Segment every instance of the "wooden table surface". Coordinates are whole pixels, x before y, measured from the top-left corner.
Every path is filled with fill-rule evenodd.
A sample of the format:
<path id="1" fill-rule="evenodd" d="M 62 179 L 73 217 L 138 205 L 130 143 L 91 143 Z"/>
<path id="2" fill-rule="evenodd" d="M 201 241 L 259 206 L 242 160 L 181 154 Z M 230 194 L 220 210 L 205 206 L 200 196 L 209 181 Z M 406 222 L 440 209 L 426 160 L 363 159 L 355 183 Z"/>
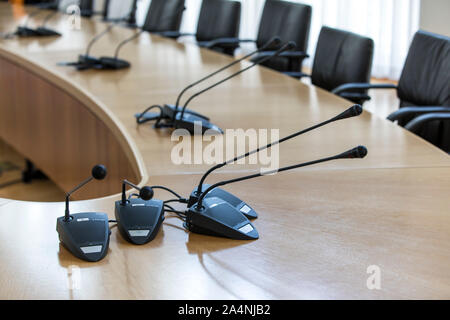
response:
<path id="1" fill-rule="evenodd" d="M 55 226 L 57 217 L 63 215 L 63 203 L 24 202 L 0 199 L 0 258 L 0 298 L 7 299 L 223 299 L 322 299 L 450 298 L 450 160 L 447 154 L 394 124 L 365 111 L 361 117 L 333 124 L 280 146 L 280 166 L 336 154 L 360 144 L 367 146 L 370 155 L 362 160 L 343 160 L 231 185 L 225 188 L 244 199 L 261 214 L 254 224 L 262 237 L 254 242 L 237 241 L 186 233 L 177 219 L 167 218 L 157 238 L 146 246 L 134 246 L 124 241 L 113 227 L 109 254 L 99 263 L 86 263 L 75 258 L 59 245 Z M 229 62 L 230 58 L 195 46 L 145 34 L 123 48 L 121 55 L 132 63 L 131 69 L 114 72 L 78 71 L 55 64 L 61 61 L 72 61 L 82 52 L 91 37 L 106 27 L 101 21 L 83 19 L 81 31 L 68 29 L 67 16 L 56 16 L 48 25 L 63 32 L 63 37 L 52 39 L 24 39 L 0 40 L 0 58 L 9 61 L 83 101 L 90 112 L 97 115 L 113 131 L 124 150 L 131 150 L 143 184 L 163 184 L 187 196 L 191 191 L 208 165 L 174 165 L 169 157 L 175 142 L 170 141 L 170 131 L 155 131 L 148 125 L 137 127 L 132 115 L 153 104 L 174 103 L 177 94 L 184 86 Z M 193 101 L 190 107 L 211 117 L 212 121 L 225 129 L 280 129 L 280 137 L 329 118 L 346 109 L 351 103 L 313 86 L 309 86 L 265 68 L 257 67 Z M 134 30 L 116 27 L 93 47 L 92 55 L 111 55 L 118 42 L 133 34 Z M 103 198 L 72 202 L 72 212 L 98 210 L 114 216 L 113 203 L 118 194 Z M 249 165 L 231 165 L 212 175 L 208 181 L 215 181 L 254 171 L 257 167 Z M 0 32 L 12 31 L 19 20 L 13 17 L 11 5 L 1 3 L 0 8 Z M 379 266 L 381 271 L 381 290 L 369 290 L 366 285 L 370 265 Z M 71 290 L 68 285 L 70 266 L 77 266 L 80 274 L 80 286 Z M 168 199 L 165 193 L 157 192 L 157 198 Z M 38 25 L 40 16 L 32 20 Z"/>

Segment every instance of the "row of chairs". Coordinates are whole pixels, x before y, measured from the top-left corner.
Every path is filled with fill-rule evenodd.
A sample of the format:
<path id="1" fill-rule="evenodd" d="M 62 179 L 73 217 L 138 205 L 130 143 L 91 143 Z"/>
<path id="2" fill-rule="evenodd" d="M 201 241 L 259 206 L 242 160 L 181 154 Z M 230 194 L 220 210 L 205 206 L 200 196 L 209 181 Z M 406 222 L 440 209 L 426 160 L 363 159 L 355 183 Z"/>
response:
<path id="1" fill-rule="evenodd" d="M 297 45 L 295 51 L 286 53 L 264 65 L 298 79 L 308 76 L 313 84 L 351 101 L 361 104 L 370 99 L 368 89 L 392 89 L 397 91 L 397 95 L 400 100 L 400 109 L 389 116 L 389 120 L 394 121 L 449 153 L 450 152 L 450 38 L 422 31 L 417 32 L 410 47 L 398 86 L 387 84 L 370 84 L 371 73 L 374 50 L 374 43 L 372 39 L 350 32 L 325 26 L 321 29 L 316 48 L 311 75 L 302 72 L 302 61 L 310 56 L 306 55 L 312 13 L 312 9 L 309 5 L 278 0 L 266 0 L 260 22 L 258 33 L 256 39 L 238 39 L 241 14 L 241 2 L 229 0 L 204 0 L 201 7 L 196 31 L 193 35 L 179 32 L 182 18 L 182 9 L 185 5 L 185 0 L 152 0 L 148 13 L 142 28 L 146 31 L 177 39 L 188 36 L 194 37 L 199 46 L 227 54 L 233 55 L 241 43 L 252 42 L 259 48 L 274 36 L 278 36 L 284 41 L 294 41 Z M 85 12 L 93 12 L 93 1 L 81 0 L 80 5 Z M 104 19 L 108 20 L 108 7 L 118 0 L 106 0 L 103 12 Z M 129 0 L 132 16 L 136 7 L 136 1 Z M 264 52 L 254 60 L 272 52 Z"/>

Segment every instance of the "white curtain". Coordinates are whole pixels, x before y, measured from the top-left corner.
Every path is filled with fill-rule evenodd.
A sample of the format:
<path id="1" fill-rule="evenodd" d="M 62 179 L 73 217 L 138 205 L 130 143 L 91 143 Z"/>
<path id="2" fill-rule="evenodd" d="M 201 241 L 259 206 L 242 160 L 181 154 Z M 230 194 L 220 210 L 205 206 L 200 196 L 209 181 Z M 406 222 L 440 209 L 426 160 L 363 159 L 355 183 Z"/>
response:
<path id="1" fill-rule="evenodd" d="M 314 56 L 315 46 L 322 25 L 343 29 L 367 36 L 373 39 L 375 43 L 375 52 L 372 76 L 383 78 L 398 79 L 412 38 L 419 26 L 420 6 L 420 0 L 289 0 L 291 1 L 312 5 L 313 11 L 308 51 L 311 56 L 304 65 L 311 66 Z M 254 39 L 257 33 L 260 18 L 265 0 L 240 0 L 242 4 L 242 13 L 240 37 Z M 202 0 L 186 0 L 186 10 L 183 17 L 182 32 L 195 32 L 200 7 Z M 138 22 L 142 23 L 151 0 L 139 0 Z"/>

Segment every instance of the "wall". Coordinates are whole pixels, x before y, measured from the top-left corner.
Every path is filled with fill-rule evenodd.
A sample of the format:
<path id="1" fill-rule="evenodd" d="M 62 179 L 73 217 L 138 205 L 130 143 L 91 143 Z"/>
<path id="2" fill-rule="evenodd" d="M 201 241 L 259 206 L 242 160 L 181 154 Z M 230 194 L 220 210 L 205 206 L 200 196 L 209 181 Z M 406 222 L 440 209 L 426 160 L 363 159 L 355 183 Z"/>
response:
<path id="1" fill-rule="evenodd" d="M 420 28 L 428 31 L 449 36 L 450 36 L 450 23 L 449 19 L 450 7 L 450 0 L 422 0 L 421 3 L 420 24 Z"/>

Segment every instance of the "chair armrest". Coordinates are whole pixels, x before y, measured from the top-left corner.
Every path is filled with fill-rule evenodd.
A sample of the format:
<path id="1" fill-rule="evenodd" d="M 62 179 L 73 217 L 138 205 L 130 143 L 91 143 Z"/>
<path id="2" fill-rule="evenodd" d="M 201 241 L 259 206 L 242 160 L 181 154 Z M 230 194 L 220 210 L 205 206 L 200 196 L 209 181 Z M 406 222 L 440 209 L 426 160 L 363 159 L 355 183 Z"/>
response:
<path id="1" fill-rule="evenodd" d="M 393 122 L 396 121 L 401 120 L 412 115 L 417 115 L 433 113 L 443 113 L 450 112 L 450 107 L 448 106 L 415 106 L 413 107 L 407 107 L 401 108 L 388 116 L 387 119 Z"/>
<path id="2" fill-rule="evenodd" d="M 345 91 L 347 91 L 357 89 L 397 89 L 397 86 L 392 84 L 380 84 L 360 83 L 348 83 L 339 86 L 333 90 L 331 92 L 335 94 L 339 94 Z"/>
<path id="3" fill-rule="evenodd" d="M 357 99 L 361 101 L 367 101 L 371 100 L 371 97 L 369 95 L 355 92 L 344 92 L 340 94 L 339 95 L 339 96 L 347 99 L 352 100 Z"/>
<path id="4" fill-rule="evenodd" d="M 405 128 L 406 129 L 414 133 L 418 133 L 423 126 L 425 124 L 428 122 L 438 120 L 450 121 L 450 111 L 442 113 L 434 113 L 426 114 L 419 116 L 415 118 L 406 125 Z"/>
<path id="5" fill-rule="evenodd" d="M 160 35 L 164 37 L 176 39 L 176 38 L 188 36 L 194 36 L 197 34 L 186 33 L 182 33 L 178 31 L 165 31 L 161 32 L 153 32 L 153 34 L 155 34 Z"/>
<path id="6" fill-rule="evenodd" d="M 305 52 L 301 51 L 300 51 L 286 51 L 279 54 L 280 57 L 297 58 L 306 58 L 310 56 Z M 255 59 L 267 57 L 276 53 L 276 51 L 263 51 L 262 53 L 261 51 Z"/>
<path id="7" fill-rule="evenodd" d="M 209 46 L 207 47 L 210 48 L 216 46 L 236 46 L 240 44 L 238 43 L 255 42 L 256 42 L 256 40 L 248 39 L 228 38 L 218 38 L 220 39 L 216 39 L 209 42 Z"/>
<path id="8" fill-rule="evenodd" d="M 311 75 L 301 72 L 283 72 L 283 74 L 287 75 L 294 78 L 300 79 L 304 77 L 311 77 Z"/>

